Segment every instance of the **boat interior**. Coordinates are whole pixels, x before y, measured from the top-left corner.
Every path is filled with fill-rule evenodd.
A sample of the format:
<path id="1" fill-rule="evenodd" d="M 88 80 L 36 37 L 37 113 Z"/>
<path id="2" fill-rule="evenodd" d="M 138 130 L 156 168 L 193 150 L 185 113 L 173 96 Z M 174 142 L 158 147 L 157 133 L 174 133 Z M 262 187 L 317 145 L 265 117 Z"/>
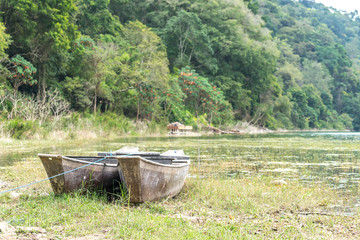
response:
<path id="1" fill-rule="evenodd" d="M 188 162 L 188 160 L 186 159 L 178 159 L 173 157 L 165 156 L 140 156 L 146 159 L 157 163 L 169 165 L 183 164 Z M 94 156 L 65 156 L 65 157 L 78 160 L 89 162 L 94 162 L 104 158 L 104 156 L 92 157 Z M 118 162 L 116 156 L 107 156 L 102 162 L 108 164 L 117 164 Z"/>

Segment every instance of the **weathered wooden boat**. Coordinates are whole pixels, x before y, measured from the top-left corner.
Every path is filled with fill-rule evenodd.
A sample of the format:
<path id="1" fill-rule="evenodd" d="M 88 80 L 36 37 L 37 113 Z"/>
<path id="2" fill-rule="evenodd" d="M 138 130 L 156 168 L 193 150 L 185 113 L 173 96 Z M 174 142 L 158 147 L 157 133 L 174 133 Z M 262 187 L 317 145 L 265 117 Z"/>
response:
<path id="1" fill-rule="evenodd" d="M 130 197 L 130 202 L 137 203 L 160 200 L 160 199 L 177 195 L 181 190 L 183 186 L 189 170 L 190 160 L 178 159 L 172 157 L 165 159 L 166 154 L 161 162 L 147 159 L 141 156 L 117 156 L 119 163 L 118 168 L 119 174 L 127 189 Z M 173 155 L 173 151 L 167 154 Z M 179 155 L 184 155 L 182 151 Z"/>
<path id="2" fill-rule="evenodd" d="M 125 179 L 121 169 L 118 168 L 119 162 L 115 155 L 111 156 L 105 155 L 95 157 L 85 156 L 67 156 L 48 154 L 38 154 L 48 175 L 53 190 L 55 194 L 67 193 L 82 189 L 94 190 L 95 189 L 102 189 L 108 192 L 113 192 L 119 189 L 120 185 L 125 185 Z M 182 150 L 171 150 L 161 154 L 159 153 L 143 152 L 128 149 L 126 152 L 118 153 L 122 156 L 136 155 L 137 154 L 144 156 L 148 160 L 160 164 L 176 164 L 176 160 L 189 159 L 189 157 L 184 154 Z"/>
<path id="3" fill-rule="evenodd" d="M 121 182 L 118 167 L 118 160 L 115 158 L 110 156 L 106 157 L 97 157 L 75 156 L 68 156 L 45 154 L 38 154 L 41 160 L 49 178 L 61 174 L 61 175 L 50 179 L 51 186 L 55 194 L 71 192 L 81 189 L 102 189 L 112 193 L 116 187 L 120 186 Z M 64 173 L 70 171 L 76 169 L 78 170 L 63 174 Z M 83 167 L 91 162 L 93 164 Z"/>

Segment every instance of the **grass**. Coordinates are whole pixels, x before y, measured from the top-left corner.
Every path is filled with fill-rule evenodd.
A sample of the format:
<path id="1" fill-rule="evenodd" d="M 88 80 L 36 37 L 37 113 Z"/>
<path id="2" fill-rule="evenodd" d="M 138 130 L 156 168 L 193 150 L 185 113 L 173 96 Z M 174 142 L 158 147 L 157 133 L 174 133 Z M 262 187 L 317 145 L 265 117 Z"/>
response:
<path id="1" fill-rule="evenodd" d="M 73 113 L 57 119 L 50 119 L 40 124 L 40 121 L 27 121 L 20 119 L 15 119 L 9 120 L 6 118 L 0 118 L 0 136 L 9 137 L 16 139 L 32 139 L 36 140 L 43 139 L 52 139 L 61 140 L 70 139 L 74 140 L 79 139 L 94 139 L 103 137 L 130 136 L 156 136 L 163 135 L 167 132 L 166 127 L 167 122 L 155 121 L 157 120 L 147 121 L 136 121 L 127 117 L 113 113 L 99 114 L 95 115 L 86 113 L 82 114 L 77 113 Z"/>
<path id="2" fill-rule="evenodd" d="M 8 221 L 14 226 L 24 226 L 41 227 L 47 230 L 47 238 L 58 239 L 67 238 L 74 239 L 82 237 L 91 238 L 95 237 L 113 239 L 262 239 L 266 238 L 277 239 L 323 239 L 354 238 L 360 234 L 360 219 L 357 214 L 351 217 L 342 215 L 341 212 L 335 212 L 332 206 L 338 204 L 341 198 L 336 192 L 325 186 L 317 187 L 306 187 L 296 181 L 283 185 L 274 184 L 274 177 L 254 177 L 248 178 L 237 177 L 233 178 L 223 177 L 215 177 L 199 179 L 195 178 L 188 178 L 182 192 L 175 198 L 153 203 L 147 203 L 136 205 L 128 204 L 126 198 L 113 198 L 110 202 L 105 194 L 90 192 L 84 194 L 76 193 L 56 196 L 52 192 L 49 182 L 44 182 L 16 191 L 22 194 L 19 200 L 11 199 L 9 194 L 0 195 L 0 221 Z M 0 170 L 1 180 L 10 183 L 12 187 L 18 186 L 24 183 L 44 178 L 46 174 L 41 165 L 40 160 L 34 158 L 30 161 L 18 162 L 12 166 Z"/>
<path id="3" fill-rule="evenodd" d="M 322 138 L 288 137 L 269 136 L 249 136 L 198 138 L 153 138 L 127 138 L 123 142 L 94 140 L 95 147 L 88 141 L 40 141 L 0 139 L 0 152 L 6 154 L 21 151 L 34 151 L 34 147 L 67 145 L 73 147 L 64 151 L 73 154 L 87 153 L 96 150 L 118 149 L 124 145 L 132 145 L 141 146 L 143 151 L 152 150 L 160 151 L 182 148 L 193 160 L 190 173 L 193 175 L 198 173 L 197 156 L 198 146 L 201 151 L 201 160 L 200 173 L 204 178 L 188 177 L 183 189 L 175 199 L 165 199 L 159 202 L 134 205 L 128 204 L 126 196 L 109 198 L 104 194 L 94 192 L 54 195 L 48 181 L 17 190 L 22 196 L 18 199 L 11 198 L 10 194 L 0 195 L 0 221 L 6 221 L 15 226 L 43 227 L 47 232 L 47 238 L 56 239 L 236 239 L 356 239 L 360 233 L 359 208 L 352 208 L 350 217 L 345 209 L 358 198 L 353 196 L 358 190 L 354 189 L 352 194 L 342 191 L 331 189 L 331 186 L 338 186 L 348 175 L 342 173 L 355 174 L 359 166 L 358 139 L 341 140 Z M 20 158 L 10 166 L 0 168 L 0 191 L 42 179 L 47 177 L 40 160 L 34 154 Z M 282 185 L 276 184 L 278 179 L 285 179 L 288 184 Z M 334 185 L 324 182 L 330 175 Z M 300 178 L 315 177 L 306 183 Z M 1 189 L 1 182 L 6 182 L 7 186 Z M 289 169 L 294 171 L 276 171 L 280 169 Z M 19 237 L 30 238 L 19 233 Z"/>

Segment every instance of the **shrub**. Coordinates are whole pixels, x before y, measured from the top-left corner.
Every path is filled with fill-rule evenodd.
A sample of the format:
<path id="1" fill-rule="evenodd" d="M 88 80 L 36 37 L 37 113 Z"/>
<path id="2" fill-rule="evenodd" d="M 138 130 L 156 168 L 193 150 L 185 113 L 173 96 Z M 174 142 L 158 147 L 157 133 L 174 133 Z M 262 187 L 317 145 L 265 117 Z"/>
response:
<path id="1" fill-rule="evenodd" d="M 28 121 L 17 119 L 12 120 L 8 121 L 6 128 L 6 129 L 10 134 L 13 138 L 19 139 L 27 137 L 35 133 L 39 126 L 38 122 L 34 121 Z"/>

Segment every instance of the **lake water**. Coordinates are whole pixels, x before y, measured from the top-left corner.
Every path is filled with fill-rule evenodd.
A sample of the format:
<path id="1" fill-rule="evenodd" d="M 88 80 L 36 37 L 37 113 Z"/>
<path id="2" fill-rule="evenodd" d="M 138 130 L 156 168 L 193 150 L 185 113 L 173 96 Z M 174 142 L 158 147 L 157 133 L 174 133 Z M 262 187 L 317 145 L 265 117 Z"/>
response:
<path id="1" fill-rule="evenodd" d="M 302 133 L 267 134 L 255 135 L 229 135 L 197 137 L 185 137 L 121 138 L 109 141 L 93 142 L 86 142 L 64 147 L 59 147 L 50 143 L 46 148 L 29 149 L 24 153 L 20 148 L 18 152 L 1 157 L 0 166 L 10 165 L 15 161 L 24 161 L 37 158 L 37 153 L 56 153 L 66 155 L 95 155 L 99 152 L 108 151 L 114 151 L 124 146 L 139 146 L 141 151 L 157 151 L 161 152 L 171 149 L 183 149 L 185 153 L 191 157 L 192 163 L 190 173 L 190 177 L 200 176 L 205 177 L 213 176 L 227 178 L 258 176 L 270 176 L 276 179 L 283 179 L 291 184 L 291 181 L 296 180 L 311 186 L 325 184 L 337 190 L 340 194 L 344 194 L 352 199 L 351 205 L 352 209 L 360 206 L 359 190 L 360 176 L 360 133 L 347 132 L 343 133 L 309 133 Z"/>

